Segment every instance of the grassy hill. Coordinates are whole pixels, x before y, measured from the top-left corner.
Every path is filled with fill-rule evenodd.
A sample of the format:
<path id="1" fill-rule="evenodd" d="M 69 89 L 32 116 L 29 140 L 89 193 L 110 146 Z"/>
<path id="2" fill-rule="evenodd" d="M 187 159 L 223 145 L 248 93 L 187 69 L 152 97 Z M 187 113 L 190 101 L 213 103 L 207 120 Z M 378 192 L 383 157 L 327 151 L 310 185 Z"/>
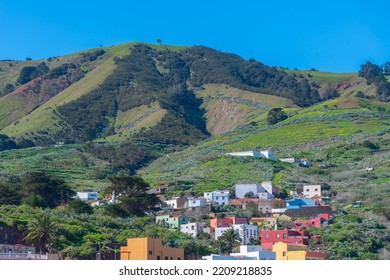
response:
<path id="1" fill-rule="evenodd" d="M 379 190 L 389 195 L 390 191 L 386 185 L 387 179 L 385 174 L 388 164 L 390 130 L 388 119 L 390 112 L 390 106 L 385 103 L 370 102 L 365 99 L 344 96 L 308 108 L 300 109 L 295 108 L 289 112 L 289 118 L 275 125 L 267 125 L 264 116 L 256 121 L 240 125 L 235 129 L 207 140 L 192 148 L 159 159 L 140 171 L 140 174 L 153 184 L 163 181 L 181 182 L 183 190 L 188 190 L 185 185 L 191 185 L 191 190 L 199 194 L 204 191 L 231 187 L 234 183 L 259 183 L 265 180 L 270 180 L 280 187 L 292 190 L 301 183 L 327 183 L 340 193 L 340 197 L 345 196 L 349 199 L 360 199 L 372 202 L 373 197 L 387 202 L 386 194 L 379 199 Z M 309 168 L 299 167 L 291 164 L 256 158 L 245 158 L 226 156 L 226 152 L 270 149 L 278 158 L 288 157 L 307 158 L 312 161 L 313 166 Z M 373 149 L 366 143 L 373 143 L 379 149 Z M 365 167 L 374 167 L 374 171 L 366 172 Z"/>

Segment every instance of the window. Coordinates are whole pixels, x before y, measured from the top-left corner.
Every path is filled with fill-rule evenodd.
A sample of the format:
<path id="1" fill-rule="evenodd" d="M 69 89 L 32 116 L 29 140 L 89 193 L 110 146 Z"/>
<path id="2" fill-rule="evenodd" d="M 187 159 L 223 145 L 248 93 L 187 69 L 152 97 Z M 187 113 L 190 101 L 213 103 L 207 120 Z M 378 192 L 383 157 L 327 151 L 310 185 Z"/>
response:
<path id="1" fill-rule="evenodd" d="M 269 234 L 265 234 L 265 239 L 269 239 Z"/>
<path id="2" fill-rule="evenodd" d="M 286 233 L 284 234 L 283 235 L 283 239 L 286 239 L 288 235 Z"/>
<path id="3" fill-rule="evenodd" d="M 306 189 L 306 192 L 309 192 L 309 189 Z"/>
<path id="4" fill-rule="evenodd" d="M 157 260 L 160 260 L 161 259 L 160 256 L 157 256 Z"/>
<path id="5" fill-rule="evenodd" d="M 166 255 L 165 260 L 168 260 L 168 257 Z"/>
<path id="6" fill-rule="evenodd" d="M 173 260 L 173 257 L 170 257 L 170 260 Z"/>
<path id="7" fill-rule="evenodd" d="M 153 253 L 150 249 L 149 254 L 149 255 L 153 255 Z"/>
<path id="8" fill-rule="evenodd" d="M 276 234 L 276 238 L 279 239 L 280 238 L 280 234 Z"/>
<path id="9" fill-rule="evenodd" d="M 316 187 L 315 189 L 316 193 L 318 190 Z"/>
<path id="10" fill-rule="evenodd" d="M 284 258 L 286 256 L 286 252 L 284 250 L 283 255 Z"/>
<path id="11" fill-rule="evenodd" d="M 179 260 L 182 258 L 177 258 Z"/>

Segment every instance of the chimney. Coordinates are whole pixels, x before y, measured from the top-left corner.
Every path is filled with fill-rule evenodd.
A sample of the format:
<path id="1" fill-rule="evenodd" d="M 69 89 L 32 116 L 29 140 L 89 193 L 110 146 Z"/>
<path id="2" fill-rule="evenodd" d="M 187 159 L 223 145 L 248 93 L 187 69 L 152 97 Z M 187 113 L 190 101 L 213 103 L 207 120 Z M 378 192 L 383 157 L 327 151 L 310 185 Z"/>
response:
<path id="1" fill-rule="evenodd" d="M 278 228 L 277 224 L 275 224 L 274 227 L 275 230 L 279 229 Z"/>

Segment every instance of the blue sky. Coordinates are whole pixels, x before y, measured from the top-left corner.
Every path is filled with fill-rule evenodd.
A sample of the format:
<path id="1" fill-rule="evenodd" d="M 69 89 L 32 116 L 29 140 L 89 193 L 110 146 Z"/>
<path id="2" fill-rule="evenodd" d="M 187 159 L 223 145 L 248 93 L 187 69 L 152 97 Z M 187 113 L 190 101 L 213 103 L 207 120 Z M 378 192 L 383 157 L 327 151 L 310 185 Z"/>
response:
<path id="1" fill-rule="evenodd" d="M 94 1 L 71 0 L 63 1 L 28 1 L 0 0 L 0 59 L 13 59 L 22 60 L 28 57 L 35 59 L 67 54 L 103 45 L 107 46 L 134 41 L 153 43 L 160 38 L 164 44 L 175 45 L 204 45 L 218 50 L 237 54 L 246 59 L 253 58 L 268 65 L 302 69 L 314 68 L 325 71 L 342 72 L 357 71 L 363 62 L 370 61 L 379 65 L 390 60 L 389 2 L 376 0 L 318 1 L 246 0 L 236 1 L 203 0 L 191 1 L 180 0 Z"/>

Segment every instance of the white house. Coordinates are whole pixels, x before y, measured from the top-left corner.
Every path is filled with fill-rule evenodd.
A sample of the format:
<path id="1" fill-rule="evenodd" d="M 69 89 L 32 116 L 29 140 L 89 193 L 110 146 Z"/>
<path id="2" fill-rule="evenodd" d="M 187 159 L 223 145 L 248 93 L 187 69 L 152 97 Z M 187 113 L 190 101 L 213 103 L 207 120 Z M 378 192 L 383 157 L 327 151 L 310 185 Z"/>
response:
<path id="1" fill-rule="evenodd" d="M 303 188 L 303 196 L 307 198 L 311 198 L 315 196 L 321 196 L 321 185 L 304 185 Z"/>
<path id="2" fill-rule="evenodd" d="M 259 229 L 257 225 L 239 224 L 241 225 L 233 225 L 232 228 L 236 230 L 239 234 L 241 238 L 241 244 L 245 245 L 250 243 L 251 239 L 256 240 L 260 239 L 259 238 Z"/>
<path id="3" fill-rule="evenodd" d="M 215 228 L 215 237 L 216 241 L 220 236 L 222 236 L 225 231 L 232 228 L 238 232 L 241 239 L 241 244 L 246 245 L 244 244 L 249 244 L 249 243 L 251 239 L 256 240 L 260 239 L 259 238 L 259 229 L 257 225 L 239 224 L 235 225 L 230 226 L 232 227 L 225 227 Z"/>
<path id="4" fill-rule="evenodd" d="M 273 191 L 274 187 L 272 186 L 271 182 L 265 182 L 260 185 L 261 184 L 236 184 L 234 185 L 235 189 L 235 194 L 237 198 L 244 198 L 246 194 L 252 192 L 256 198 L 265 199 L 270 199 L 274 198 Z"/>
<path id="5" fill-rule="evenodd" d="M 274 186 L 273 185 L 271 181 L 265 181 L 261 183 L 262 187 L 270 194 L 275 195 L 279 195 L 280 193 L 280 192 L 279 188 L 278 188 Z"/>
<path id="6" fill-rule="evenodd" d="M 236 184 L 234 185 L 235 191 L 235 196 L 238 198 L 244 198 L 246 194 L 252 192 L 256 197 L 257 195 L 257 193 L 262 192 L 260 191 L 264 190 L 260 184 Z"/>
<path id="7" fill-rule="evenodd" d="M 269 150 L 265 150 L 260 152 L 263 157 L 267 159 L 276 160 L 278 160 L 278 158 L 272 154 L 273 153 Z"/>
<path id="8" fill-rule="evenodd" d="M 198 223 L 194 222 L 196 223 L 190 223 L 181 225 L 180 228 L 180 232 L 185 233 L 192 236 L 194 238 L 196 237 L 198 233 L 203 231 L 204 228 L 206 228 L 206 224 L 204 223 Z"/>
<path id="9" fill-rule="evenodd" d="M 226 153 L 226 155 L 235 156 L 247 156 L 258 157 L 262 157 L 268 159 L 274 160 L 278 160 L 278 158 L 274 156 L 270 150 L 265 150 L 263 151 L 258 152 L 256 151 L 250 151 L 236 152 Z"/>
<path id="10" fill-rule="evenodd" d="M 184 204 L 184 208 L 188 208 L 197 207 L 205 206 L 206 204 L 206 199 L 203 197 L 196 198 L 192 197 L 187 197 L 187 202 Z"/>
<path id="11" fill-rule="evenodd" d="M 80 199 L 81 200 L 85 201 L 90 200 L 98 200 L 98 192 L 88 189 L 86 190 L 82 190 L 84 191 L 77 192 L 76 197 Z"/>
<path id="12" fill-rule="evenodd" d="M 229 205 L 230 194 L 228 190 L 215 190 L 217 191 L 209 192 L 205 192 L 204 194 L 204 198 L 209 202 L 210 202 L 215 205 Z"/>
<path id="13" fill-rule="evenodd" d="M 260 152 L 252 151 L 245 151 L 243 152 L 236 152 L 226 153 L 226 155 L 237 156 L 247 156 L 258 157 L 262 157 L 262 154 Z"/>
<path id="14" fill-rule="evenodd" d="M 184 208 L 184 206 L 187 202 L 187 198 L 183 197 L 172 197 L 172 199 L 163 201 L 168 205 L 166 206 L 168 206 L 174 209 Z"/>
<path id="15" fill-rule="evenodd" d="M 275 260 L 276 258 L 276 253 L 274 252 L 267 251 L 263 251 L 262 247 L 258 245 L 241 245 L 240 248 L 240 252 L 238 253 L 230 253 L 230 257 L 231 256 L 238 258 L 243 258 L 241 257 L 250 258 L 256 260 Z"/>

